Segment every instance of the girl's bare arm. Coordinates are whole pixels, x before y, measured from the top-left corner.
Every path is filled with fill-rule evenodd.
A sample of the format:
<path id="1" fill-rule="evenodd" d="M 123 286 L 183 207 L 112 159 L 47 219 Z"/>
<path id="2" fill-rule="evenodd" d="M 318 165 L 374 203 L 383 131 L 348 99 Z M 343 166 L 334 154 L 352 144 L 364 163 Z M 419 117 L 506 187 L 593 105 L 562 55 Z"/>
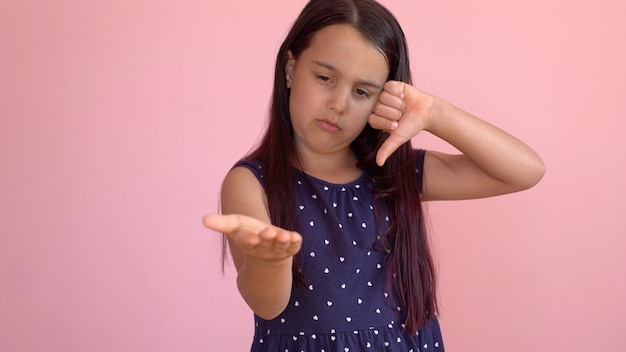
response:
<path id="1" fill-rule="evenodd" d="M 302 239 L 298 233 L 282 229 L 271 224 L 266 204 L 267 200 L 263 189 L 252 173 L 243 166 L 231 170 L 225 179 L 222 188 L 222 215 L 207 215 L 204 219 L 205 226 L 223 233 L 227 236 L 234 263 L 238 272 L 237 283 L 240 294 L 255 313 L 265 319 L 273 319 L 283 311 L 289 302 L 292 283 L 292 272 L 293 256 L 300 250 Z"/>
<path id="2" fill-rule="evenodd" d="M 462 152 L 456 155 L 430 151 L 426 155 L 424 169 L 424 181 L 423 200 L 444 200 L 481 198 L 519 191 L 532 187 L 543 177 L 545 170 L 543 162 L 536 152 L 520 140 L 498 128 L 466 112 L 441 99 L 425 93 L 410 85 L 400 82 L 390 81 L 385 84 L 385 91 L 380 95 L 378 104 L 369 120 L 373 127 L 389 131 L 390 135 L 378 152 L 377 161 L 381 165 L 395 149 L 421 131 L 427 131 L 446 141 Z"/>

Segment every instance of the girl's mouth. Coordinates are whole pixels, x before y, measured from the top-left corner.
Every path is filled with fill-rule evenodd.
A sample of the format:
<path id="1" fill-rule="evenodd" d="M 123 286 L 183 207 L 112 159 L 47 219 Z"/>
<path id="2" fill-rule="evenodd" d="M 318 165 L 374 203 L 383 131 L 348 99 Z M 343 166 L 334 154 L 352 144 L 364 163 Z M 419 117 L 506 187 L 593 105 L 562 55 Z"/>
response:
<path id="1" fill-rule="evenodd" d="M 341 131 L 341 129 L 338 124 L 335 123 L 329 120 L 323 119 L 319 120 L 315 120 L 321 128 L 329 132 L 337 132 Z"/>

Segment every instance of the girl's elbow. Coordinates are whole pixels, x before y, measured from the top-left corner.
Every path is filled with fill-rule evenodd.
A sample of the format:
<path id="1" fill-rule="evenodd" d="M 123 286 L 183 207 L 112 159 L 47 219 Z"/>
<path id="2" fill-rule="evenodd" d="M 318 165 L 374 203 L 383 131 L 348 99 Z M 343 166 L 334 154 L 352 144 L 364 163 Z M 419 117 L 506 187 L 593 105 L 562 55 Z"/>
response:
<path id="1" fill-rule="evenodd" d="M 276 318 L 283 312 L 286 307 L 287 306 L 282 306 L 284 307 L 274 307 L 270 308 L 266 307 L 262 307 L 257 309 L 253 309 L 254 313 L 258 316 L 265 320 L 272 320 Z"/>
<path id="2" fill-rule="evenodd" d="M 243 296 L 245 301 L 253 312 L 258 316 L 266 320 L 272 320 L 278 317 L 287 308 L 289 300 L 289 296 L 282 299 L 277 299 L 277 297 L 273 295 L 272 297 L 266 297 L 262 298 L 256 297 L 255 298 Z"/>

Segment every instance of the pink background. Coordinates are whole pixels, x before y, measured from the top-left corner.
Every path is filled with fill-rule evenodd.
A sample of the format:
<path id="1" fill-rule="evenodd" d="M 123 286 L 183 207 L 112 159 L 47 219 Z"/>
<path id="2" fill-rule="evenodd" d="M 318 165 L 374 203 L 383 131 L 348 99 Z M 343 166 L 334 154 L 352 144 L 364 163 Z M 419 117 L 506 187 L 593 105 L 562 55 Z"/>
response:
<path id="1" fill-rule="evenodd" d="M 288 27 L 304 4 L 305 0 L 179 1 L 116 0 L 106 1 L 59 1 L 5 0 L 0 7 L 0 351 L 246 351 L 249 347 L 252 331 L 251 313 L 236 292 L 231 266 L 224 277 L 219 270 L 219 237 L 201 227 L 201 215 L 217 210 L 219 185 L 229 166 L 252 146 L 262 132 L 270 91 L 275 52 Z M 620 0 L 578 1 L 413 1 L 387 0 L 383 2 L 397 15 L 409 38 L 415 85 L 445 98 L 524 139 L 540 153 L 548 166 L 544 180 L 531 191 L 495 199 L 429 204 L 441 281 L 441 320 L 448 351 L 626 351 L 626 274 L 624 197 L 626 193 L 626 143 L 622 133 L 626 125 L 626 46 L 625 3 Z M 416 138 L 423 147 L 450 150 L 448 146 L 428 136 Z"/>

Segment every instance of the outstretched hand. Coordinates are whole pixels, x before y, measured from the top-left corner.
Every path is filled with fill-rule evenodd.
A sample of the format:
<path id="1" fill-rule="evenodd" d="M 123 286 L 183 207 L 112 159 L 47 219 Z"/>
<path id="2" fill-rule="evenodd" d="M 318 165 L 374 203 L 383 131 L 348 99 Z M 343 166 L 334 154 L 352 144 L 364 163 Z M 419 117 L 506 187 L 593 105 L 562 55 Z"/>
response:
<path id="1" fill-rule="evenodd" d="M 302 242 L 302 238 L 300 234 L 277 227 L 252 217 L 241 215 L 228 215 L 210 214 L 203 217 L 203 223 L 206 227 L 225 234 L 230 239 L 232 244 L 236 245 L 244 254 L 260 259 L 272 261 L 279 261 L 293 256 L 300 250 Z"/>
<path id="2" fill-rule="evenodd" d="M 419 133 L 420 131 L 424 130 L 432 109 L 435 98 L 406 83 L 397 81 L 386 82 L 372 113 L 369 118 L 369 124 L 374 128 L 388 131 L 390 135 L 377 151 L 376 161 L 379 166 L 382 166 L 391 154 L 403 144 Z"/>

